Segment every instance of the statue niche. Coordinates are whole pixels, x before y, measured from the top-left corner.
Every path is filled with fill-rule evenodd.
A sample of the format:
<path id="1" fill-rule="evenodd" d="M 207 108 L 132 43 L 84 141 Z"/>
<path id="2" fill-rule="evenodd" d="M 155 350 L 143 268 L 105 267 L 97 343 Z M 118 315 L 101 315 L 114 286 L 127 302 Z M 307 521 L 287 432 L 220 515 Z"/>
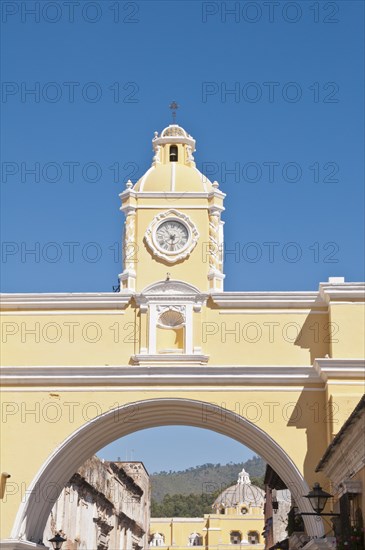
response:
<path id="1" fill-rule="evenodd" d="M 175 306 L 157 306 L 158 317 L 156 337 L 156 348 L 158 353 L 173 353 L 180 354 L 184 353 L 185 323 L 185 306 L 181 305 Z"/>

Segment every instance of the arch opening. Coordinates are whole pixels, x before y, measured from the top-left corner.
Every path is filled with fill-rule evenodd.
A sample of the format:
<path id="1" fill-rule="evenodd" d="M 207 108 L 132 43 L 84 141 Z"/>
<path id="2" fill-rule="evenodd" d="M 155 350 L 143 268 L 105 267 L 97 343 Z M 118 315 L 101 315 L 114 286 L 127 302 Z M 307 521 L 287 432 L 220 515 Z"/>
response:
<path id="1" fill-rule="evenodd" d="M 178 160 L 178 149 L 177 145 L 171 145 L 169 151 L 169 158 L 170 162 L 177 162 Z"/>
<path id="2" fill-rule="evenodd" d="M 35 542 L 41 540 L 45 526 L 53 505 L 64 487 L 74 473 L 86 460 L 101 448 L 122 437 L 144 429 L 170 425 L 181 425 L 208 429 L 229 437 L 245 445 L 249 445 L 252 450 L 263 458 L 278 474 L 292 493 L 301 512 L 311 512 L 310 503 L 303 497 L 309 490 L 308 486 L 295 464 L 281 447 L 263 430 L 243 417 L 218 405 L 201 401 L 181 398 L 156 398 L 127 404 L 105 413 L 86 423 L 68 437 L 52 454 L 42 466 L 28 490 L 27 500 L 21 504 L 13 529 L 12 538 Z M 324 536 L 323 523 L 313 516 L 304 516 L 305 527 L 308 535 L 313 538 Z M 51 493 L 53 498 L 38 498 Z"/>

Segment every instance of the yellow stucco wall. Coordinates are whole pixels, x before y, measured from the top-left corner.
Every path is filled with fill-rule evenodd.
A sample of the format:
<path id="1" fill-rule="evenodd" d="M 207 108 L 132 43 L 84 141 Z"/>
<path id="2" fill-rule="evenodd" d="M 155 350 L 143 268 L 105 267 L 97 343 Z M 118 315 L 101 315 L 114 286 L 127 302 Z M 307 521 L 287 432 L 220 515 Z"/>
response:
<path id="1" fill-rule="evenodd" d="M 237 531 L 241 533 L 243 539 L 248 540 L 248 532 L 256 532 L 259 537 L 259 544 L 249 544 L 245 543 L 245 548 L 252 550 L 258 550 L 264 547 L 264 540 L 261 534 L 264 526 L 264 518 L 262 510 L 255 510 L 251 513 L 244 516 L 230 514 L 228 515 L 220 515 L 212 514 L 206 515 L 202 518 L 151 518 L 150 533 L 159 533 L 164 535 L 166 549 L 175 548 L 187 549 L 192 547 L 188 545 L 189 537 L 192 533 L 197 533 L 202 536 L 204 548 L 216 548 L 232 547 L 230 540 L 230 532 Z"/>
<path id="2" fill-rule="evenodd" d="M 125 310 L 115 313 L 103 314 L 95 311 L 90 314 L 77 313 L 71 315 L 67 312 L 55 314 L 34 312 L 33 315 L 16 313 L 2 317 L 2 360 L 4 365 L 113 365 L 128 364 L 132 355 L 139 352 L 139 348 L 147 338 L 147 324 L 142 325 L 138 308 L 129 305 Z M 209 354 L 209 364 L 294 365 L 312 365 L 314 358 L 323 357 L 329 352 L 328 317 L 326 313 L 315 314 L 283 312 L 259 314 L 242 310 L 238 313 L 230 313 L 209 307 L 203 307 L 202 313 L 194 312 L 194 345 L 202 348 L 203 353 Z M 350 345 L 347 350 L 347 357 L 357 357 L 358 350 Z M 174 337 L 166 332 L 163 338 L 167 342 Z"/>
<path id="3" fill-rule="evenodd" d="M 364 352 L 365 346 L 364 342 L 365 328 L 365 308 L 364 303 L 355 301 L 352 303 L 342 303 L 330 302 L 330 321 L 332 325 L 331 329 L 332 333 L 331 342 L 331 356 L 335 358 L 337 357 L 341 358 L 356 357 L 360 358 L 364 356 Z"/>

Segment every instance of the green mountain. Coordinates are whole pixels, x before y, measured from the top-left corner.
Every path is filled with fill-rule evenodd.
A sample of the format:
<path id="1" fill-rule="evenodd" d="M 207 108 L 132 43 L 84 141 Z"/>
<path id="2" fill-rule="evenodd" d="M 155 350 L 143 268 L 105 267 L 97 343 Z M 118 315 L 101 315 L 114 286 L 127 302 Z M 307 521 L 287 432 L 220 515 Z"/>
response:
<path id="1" fill-rule="evenodd" d="M 152 498 L 155 503 L 161 503 L 165 496 L 169 495 L 171 501 L 171 496 L 184 495 L 208 495 L 203 497 L 204 504 L 211 501 L 210 495 L 212 496 L 218 494 L 228 486 L 233 485 L 237 482 L 238 474 L 243 468 L 250 474 L 251 482 L 262 487 L 266 464 L 259 456 L 255 456 L 243 463 L 230 463 L 225 465 L 208 463 L 200 466 L 190 468 L 183 471 L 164 471 L 152 474 L 150 477 L 152 489 Z"/>

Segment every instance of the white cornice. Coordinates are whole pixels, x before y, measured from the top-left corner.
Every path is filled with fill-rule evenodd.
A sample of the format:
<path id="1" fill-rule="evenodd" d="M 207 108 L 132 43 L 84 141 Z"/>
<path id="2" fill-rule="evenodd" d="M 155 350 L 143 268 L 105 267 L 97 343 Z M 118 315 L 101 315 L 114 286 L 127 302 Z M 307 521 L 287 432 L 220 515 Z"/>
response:
<path id="1" fill-rule="evenodd" d="M 209 294 L 202 293 L 195 287 L 182 281 L 176 280 L 169 280 L 167 281 L 159 281 L 145 288 L 142 292 L 134 296 L 136 302 L 138 306 L 146 308 L 147 304 L 160 303 L 183 304 L 191 303 L 194 304 L 194 310 L 199 311 L 206 302 Z"/>
<path id="2" fill-rule="evenodd" d="M 210 293 L 213 303 L 224 309 L 244 309 L 248 308 L 263 309 L 313 309 L 326 311 L 330 302 L 346 301 L 356 303 L 358 299 L 362 298 L 365 287 L 365 283 L 349 283 L 335 284 L 321 283 L 319 292 L 307 291 L 287 291 L 279 292 L 275 291 L 255 292 L 214 292 Z M 0 306 L 2 310 L 118 310 L 126 307 L 135 293 L 125 291 L 118 293 L 8 293 L 0 294 Z"/>
<path id="3" fill-rule="evenodd" d="M 127 189 L 118 195 L 122 201 L 126 201 L 128 198 L 141 199 L 154 199 L 173 200 L 175 205 L 177 205 L 176 200 L 194 199 L 200 199 L 209 200 L 213 198 L 225 199 L 226 194 L 217 189 L 207 192 L 177 191 L 155 191 L 157 192 L 150 191 L 146 192 L 140 191 L 138 192 L 131 189 Z M 137 209 L 152 208 L 161 209 L 161 204 L 151 205 L 141 205 L 136 203 L 135 205 L 123 204 L 120 208 L 121 211 L 127 213 L 130 208 Z M 178 204 L 178 208 L 194 208 L 194 204 L 188 204 L 182 207 L 182 204 Z M 224 207 L 220 205 L 215 205 L 214 208 L 220 211 L 225 211 Z M 209 208 L 205 202 L 199 208 Z"/>
<path id="4" fill-rule="evenodd" d="M 361 358 L 357 359 L 350 359 L 348 358 L 344 359 L 318 358 L 314 360 L 314 368 L 323 381 L 334 379 L 340 379 L 365 380 L 365 359 Z"/>
<path id="5" fill-rule="evenodd" d="M 348 282 L 339 284 L 331 283 L 320 283 L 319 288 L 319 292 L 322 299 L 328 303 L 331 301 L 345 301 L 360 300 L 365 301 L 365 283 L 361 282 Z"/>
<path id="6" fill-rule="evenodd" d="M 8 366 L 2 367 L 1 381 L 3 386 L 45 386 L 49 385 L 68 386 L 86 386 L 109 385 L 128 386 L 132 385 L 155 386 L 188 386 L 205 385 L 210 386 L 233 385 L 256 385 L 285 384 L 285 386 L 311 383 L 316 384 L 321 383 L 321 379 L 311 366 L 292 366 L 264 365 L 254 366 L 230 365 L 222 366 L 218 365 L 206 366 L 207 356 L 199 355 L 166 357 L 160 356 L 139 355 L 134 358 L 139 361 L 139 366 L 124 365 L 118 366 Z M 197 369 L 197 364 L 203 365 L 201 369 Z M 191 360 L 190 366 L 186 363 Z"/>
<path id="7" fill-rule="evenodd" d="M 138 354 L 131 357 L 131 361 L 136 365 L 151 367 L 158 366 L 162 364 L 167 365 L 172 368 L 177 366 L 181 369 L 181 366 L 193 366 L 206 365 L 210 356 L 199 354 Z"/>
<path id="8" fill-rule="evenodd" d="M 131 299 L 132 293 L 121 292 L 119 293 L 12 293 L 0 294 L 0 305 L 2 310 L 34 310 L 38 309 L 43 310 L 84 310 L 93 309 L 97 310 L 101 309 L 106 310 L 111 309 L 118 310 L 123 309 L 127 306 Z"/>
<path id="9" fill-rule="evenodd" d="M 317 292 L 306 291 L 290 292 L 276 292 L 268 291 L 266 292 L 232 292 L 212 293 L 211 296 L 213 302 L 222 308 L 247 308 L 251 307 L 260 308 L 309 308 L 313 307 L 320 308 L 327 308 L 327 303 L 323 301 Z"/>

